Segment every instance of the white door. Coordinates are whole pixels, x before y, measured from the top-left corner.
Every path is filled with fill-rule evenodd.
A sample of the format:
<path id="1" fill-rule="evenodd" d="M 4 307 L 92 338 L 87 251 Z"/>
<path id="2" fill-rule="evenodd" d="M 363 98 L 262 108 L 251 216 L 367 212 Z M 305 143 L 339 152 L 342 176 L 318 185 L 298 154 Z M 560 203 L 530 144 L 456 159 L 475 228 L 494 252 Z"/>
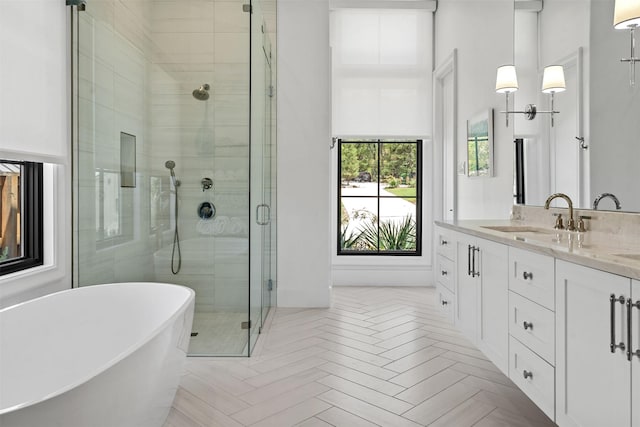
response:
<path id="1" fill-rule="evenodd" d="M 631 425 L 631 366 L 624 351 L 618 348 L 611 352 L 611 334 L 614 330 L 614 344 L 626 342 L 626 306 L 616 301 L 621 297 L 626 300 L 630 295 L 630 279 L 562 261 L 556 261 L 556 352 L 556 424 L 563 426 L 599 427 L 606 426 L 626 427 Z M 612 295 L 616 298 L 612 304 L 610 300 Z"/>
<path id="2" fill-rule="evenodd" d="M 479 266 L 480 258 L 477 252 L 475 239 L 469 237 L 463 234 L 456 234 L 457 269 L 456 273 L 457 281 L 455 312 L 455 323 L 458 329 L 472 342 L 476 342 L 477 326 L 477 291 L 478 281 L 476 277 L 473 262 L 475 256 L 475 265 Z"/>
<path id="3" fill-rule="evenodd" d="M 434 71 L 434 94 L 433 98 L 435 155 L 434 172 L 434 177 L 437 181 L 435 187 L 434 201 L 436 204 L 436 219 L 456 220 L 456 134 L 457 130 L 456 125 L 457 108 L 456 97 L 457 49 L 452 52 Z"/>
<path id="4" fill-rule="evenodd" d="M 491 361 L 508 376 L 508 278 L 509 272 L 508 267 L 509 263 L 507 246 L 489 241 L 478 239 L 477 246 L 480 250 L 480 259 L 478 297 L 477 301 L 478 319 L 478 346 L 491 360 Z"/>

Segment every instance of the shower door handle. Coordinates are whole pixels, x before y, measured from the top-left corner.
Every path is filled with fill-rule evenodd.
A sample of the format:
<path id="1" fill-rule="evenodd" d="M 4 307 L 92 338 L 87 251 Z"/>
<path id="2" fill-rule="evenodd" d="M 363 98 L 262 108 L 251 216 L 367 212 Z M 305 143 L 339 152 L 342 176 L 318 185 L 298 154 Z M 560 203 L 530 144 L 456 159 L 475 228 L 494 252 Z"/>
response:
<path id="1" fill-rule="evenodd" d="M 256 206 L 256 222 L 257 224 L 262 226 L 267 225 L 269 224 L 271 219 L 270 216 L 270 206 L 267 204 L 260 204 Z M 266 219 L 262 221 L 261 222 L 259 214 L 261 208 L 266 208 L 267 212 Z"/>

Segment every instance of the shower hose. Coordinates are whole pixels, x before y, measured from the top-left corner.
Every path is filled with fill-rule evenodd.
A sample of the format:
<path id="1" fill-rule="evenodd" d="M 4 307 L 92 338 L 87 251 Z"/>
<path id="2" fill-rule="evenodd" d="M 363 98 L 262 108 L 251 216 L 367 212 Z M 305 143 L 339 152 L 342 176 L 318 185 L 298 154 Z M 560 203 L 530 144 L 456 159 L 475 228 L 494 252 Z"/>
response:
<path id="1" fill-rule="evenodd" d="M 178 227 L 179 220 L 178 197 L 178 186 L 176 181 L 174 181 L 175 195 L 174 211 L 175 217 L 175 224 L 173 244 L 171 260 L 171 270 L 174 275 L 178 274 L 181 268 L 181 254 L 179 234 Z M 175 265 L 176 248 L 177 250 L 177 268 Z"/>

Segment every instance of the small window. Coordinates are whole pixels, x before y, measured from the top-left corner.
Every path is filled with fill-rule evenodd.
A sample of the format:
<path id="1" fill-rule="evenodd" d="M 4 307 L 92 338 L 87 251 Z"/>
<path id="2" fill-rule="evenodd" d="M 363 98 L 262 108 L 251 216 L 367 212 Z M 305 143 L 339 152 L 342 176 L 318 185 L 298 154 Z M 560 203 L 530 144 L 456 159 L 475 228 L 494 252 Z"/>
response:
<path id="1" fill-rule="evenodd" d="M 43 165 L 40 163 L 0 160 L 0 276 L 44 264 L 43 263 Z"/>
<path id="2" fill-rule="evenodd" d="M 422 140 L 339 140 L 338 153 L 340 164 L 338 182 L 338 255 L 421 255 L 421 219 Z"/>

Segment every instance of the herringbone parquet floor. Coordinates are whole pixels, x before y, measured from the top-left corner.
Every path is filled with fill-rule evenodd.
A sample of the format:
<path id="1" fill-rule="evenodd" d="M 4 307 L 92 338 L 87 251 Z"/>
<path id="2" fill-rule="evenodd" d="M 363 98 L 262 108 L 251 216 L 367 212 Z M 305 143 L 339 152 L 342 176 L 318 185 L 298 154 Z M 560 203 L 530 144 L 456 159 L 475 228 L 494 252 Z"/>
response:
<path id="1" fill-rule="evenodd" d="M 302 426 L 306 427 L 337 426 L 353 427 L 368 426 L 410 427 L 417 426 L 485 427 L 490 426 L 550 426 L 554 425 L 522 392 L 441 316 L 435 307 L 435 290 L 428 288 L 333 288 L 331 309 L 277 309 L 270 318 L 252 358 L 191 358 L 165 427 Z"/>

